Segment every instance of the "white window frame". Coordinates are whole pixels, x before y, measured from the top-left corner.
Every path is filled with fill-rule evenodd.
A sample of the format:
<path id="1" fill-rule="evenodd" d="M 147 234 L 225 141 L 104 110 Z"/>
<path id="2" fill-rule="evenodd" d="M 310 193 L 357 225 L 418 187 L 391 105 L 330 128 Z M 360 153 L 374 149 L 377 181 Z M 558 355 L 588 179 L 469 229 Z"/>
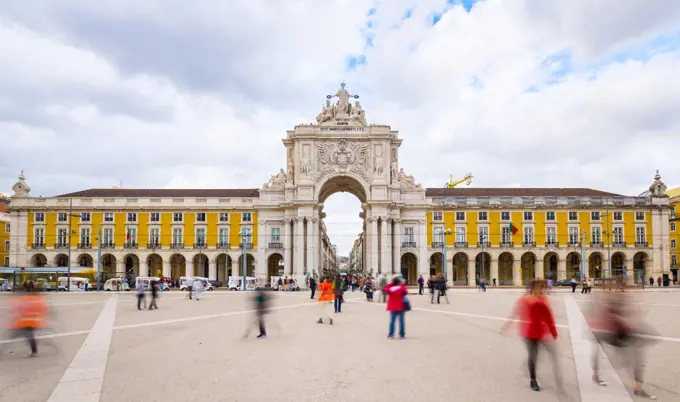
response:
<path id="1" fill-rule="evenodd" d="M 534 216 L 533 211 L 523 211 L 523 221 L 526 222 L 533 222 L 533 220 Z"/>
<path id="2" fill-rule="evenodd" d="M 280 243 L 281 241 L 281 228 L 279 227 L 272 227 L 270 231 L 271 241 L 273 243 Z"/>
<path id="3" fill-rule="evenodd" d="M 613 234 L 613 242 L 616 243 L 623 243 L 624 235 L 623 228 L 624 230 L 623 226 L 618 225 L 613 227 L 612 236 Z"/>
<path id="4" fill-rule="evenodd" d="M 552 222 L 556 221 L 556 212 L 554 211 L 547 211 L 546 214 L 546 221 L 548 221 Z M 552 218 L 551 219 L 550 214 L 552 214 Z"/>
<path id="5" fill-rule="evenodd" d="M 252 212 L 242 212 L 241 217 L 241 221 L 244 222 L 248 222 L 248 223 L 252 222 Z M 248 219 L 245 218 L 247 217 Z"/>
<path id="6" fill-rule="evenodd" d="M 197 227 L 196 226 L 194 236 L 195 234 L 195 243 L 201 245 L 206 246 L 207 244 L 207 232 L 205 227 Z M 202 235 L 199 235 L 199 232 L 202 232 Z M 200 241 L 198 240 L 202 240 L 202 242 Z"/>
<path id="7" fill-rule="evenodd" d="M 5 257 L 4 258 L 4 265 L 5 267 L 9 267 L 9 257 L 7 256 Z"/>
<path id="8" fill-rule="evenodd" d="M 45 213 L 43 212 L 36 212 L 34 215 L 34 222 L 37 223 L 44 223 L 45 221 Z"/>
<path id="9" fill-rule="evenodd" d="M 36 227 L 34 230 L 34 243 L 38 245 L 44 246 L 45 244 L 45 231 L 44 227 Z"/>
<path id="10" fill-rule="evenodd" d="M 57 222 L 65 223 L 68 222 L 68 213 L 66 212 L 58 212 L 57 215 Z M 62 220 L 61 218 L 63 217 L 64 219 Z"/>
<path id="11" fill-rule="evenodd" d="M 569 244 L 576 244 L 580 242 L 579 227 L 573 226 L 569 226 L 568 228 L 568 232 Z"/>
<path id="12" fill-rule="evenodd" d="M 137 244 L 137 227 L 135 226 L 130 226 L 126 227 L 126 236 L 125 243 L 128 244 Z"/>
<path id="13" fill-rule="evenodd" d="M 646 242 L 647 241 L 646 234 L 646 227 L 644 226 L 636 226 L 636 230 L 635 234 L 636 244 L 641 244 Z"/>
<path id="14" fill-rule="evenodd" d="M 102 245 L 107 246 L 113 246 L 115 237 L 114 228 L 110 227 L 104 227 L 102 231 L 102 239 L 100 239 Z"/>
<path id="15" fill-rule="evenodd" d="M 591 226 L 591 243 L 603 244 L 602 243 L 602 231 L 601 227 L 597 226 L 593 226 L 592 228 Z"/>
<path id="16" fill-rule="evenodd" d="M 546 229 L 546 242 L 549 244 L 556 244 L 557 242 L 557 230 L 556 226 L 547 226 Z"/>
<path id="17" fill-rule="evenodd" d="M 172 245 L 183 245 L 184 241 L 183 236 L 183 228 L 181 227 L 174 227 L 172 230 Z"/>
<path id="18" fill-rule="evenodd" d="M 523 227 L 522 237 L 523 239 L 523 243 L 531 243 L 535 242 L 534 227 L 530 225 L 526 225 L 524 226 Z"/>
<path id="19" fill-rule="evenodd" d="M 511 212 L 507 211 L 501 211 L 501 221 L 505 222 L 509 222 L 511 219 Z M 507 218 L 504 218 L 504 214 L 507 214 Z"/>
<path id="20" fill-rule="evenodd" d="M 184 214 L 181 212 L 173 212 L 172 219 L 172 223 L 182 223 L 184 222 L 183 217 Z M 177 219 L 178 217 L 179 219 L 179 220 Z"/>
<path id="21" fill-rule="evenodd" d="M 149 215 L 149 222 L 152 223 L 160 223 L 161 219 L 161 216 L 159 212 L 151 212 Z M 154 220 L 154 217 L 157 217 L 157 220 Z"/>
<path id="22" fill-rule="evenodd" d="M 80 222 L 91 222 L 91 213 L 89 212 L 82 212 L 80 215 Z"/>
<path id="23" fill-rule="evenodd" d="M 220 223 L 229 222 L 229 212 L 220 212 L 219 215 L 219 221 Z"/>
<path id="24" fill-rule="evenodd" d="M 669 215 L 672 219 L 673 218 L 675 217 L 675 208 L 674 206 L 670 206 Z"/>
<path id="25" fill-rule="evenodd" d="M 91 245 L 91 232 L 89 227 L 84 227 L 80 229 L 79 240 L 80 238 L 80 244 L 89 245 Z M 85 233 L 87 233 L 87 236 L 84 236 Z M 87 241 L 82 241 L 85 240 Z"/>
<path id="26" fill-rule="evenodd" d="M 512 241 L 512 234 L 508 226 L 505 225 L 501 227 L 501 243 L 502 245 L 511 243 Z"/>
<path id="27" fill-rule="evenodd" d="M 479 226 L 478 229 L 478 242 L 488 244 L 489 242 L 489 227 L 487 226 Z"/>
<path id="28" fill-rule="evenodd" d="M 199 223 L 206 223 L 207 221 L 207 213 L 205 212 L 197 212 L 196 215 L 196 222 Z M 202 217 L 202 220 L 199 220 L 199 217 Z"/>
<path id="29" fill-rule="evenodd" d="M 65 247 L 68 243 L 68 229 L 66 228 L 58 228 L 57 231 L 57 240 L 56 245 L 59 247 Z"/>
<path id="30" fill-rule="evenodd" d="M 488 222 L 488 211 L 478 211 L 478 221 L 484 222 Z"/>
<path id="31" fill-rule="evenodd" d="M 10 242 L 9 240 L 5 240 L 5 251 L 10 251 Z"/>
<path id="32" fill-rule="evenodd" d="M 676 254 L 672 254 L 671 257 L 671 266 L 675 266 L 679 265 L 677 263 L 677 256 Z"/>
<path id="33" fill-rule="evenodd" d="M 127 222 L 132 223 L 137 223 L 137 220 L 138 216 L 136 212 L 127 212 L 126 215 Z M 134 219 L 131 219 L 132 218 Z"/>
<path id="34" fill-rule="evenodd" d="M 466 220 L 466 216 L 465 212 L 457 211 L 455 216 L 455 220 L 459 222 L 464 222 Z M 459 219 L 459 216 L 462 216 L 463 218 L 464 219 Z"/>
<path id="35" fill-rule="evenodd" d="M 229 228 L 227 227 L 220 227 L 218 230 L 218 245 L 228 245 L 229 243 Z"/>
<path id="36" fill-rule="evenodd" d="M 433 240 L 434 243 L 437 244 L 443 244 L 443 236 L 444 238 L 443 232 L 443 228 L 439 227 L 438 227 L 434 229 Z"/>
<path id="37" fill-rule="evenodd" d="M 579 221 L 579 215 L 578 211 L 569 211 L 568 214 L 568 221 L 575 222 Z M 575 214 L 576 219 L 572 219 L 572 214 Z"/>
<path id="38" fill-rule="evenodd" d="M 160 238 L 161 228 L 159 227 L 150 227 L 149 230 L 149 239 L 148 243 L 157 247 L 160 247 Z"/>
<path id="39" fill-rule="evenodd" d="M 675 222 L 671 222 L 670 225 L 670 230 L 671 232 L 675 232 L 676 230 L 676 226 Z"/>
<path id="40" fill-rule="evenodd" d="M 414 231 L 414 227 L 412 226 L 406 226 L 408 227 L 404 227 L 404 238 L 403 238 L 405 243 L 413 243 L 415 242 Z"/>
<path id="41" fill-rule="evenodd" d="M 104 212 L 103 218 L 103 222 L 108 223 L 114 223 L 115 218 L 115 214 L 112 212 Z"/>
<path id="42" fill-rule="evenodd" d="M 5 231 L 6 233 L 10 233 L 11 232 L 10 223 L 7 223 L 5 226 Z"/>
<path id="43" fill-rule="evenodd" d="M 676 239 L 671 239 L 670 244 L 671 242 L 671 248 L 674 249 L 676 248 Z"/>
<path id="44" fill-rule="evenodd" d="M 242 229 L 243 237 L 245 237 L 245 243 L 248 244 L 253 244 L 253 233 L 252 228 L 248 227 L 243 227 Z"/>
<path id="45" fill-rule="evenodd" d="M 635 221 L 641 222 L 645 221 L 645 212 L 643 211 L 635 211 Z M 639 218 L 639 214 L 641 214 L 642 218 Z"/>
<path id="46" fill-rule="evenodd" d="M 614 213 L 613 211 L 613 220 L 616 221 L 622 221 L 623 219 L 623 212 L 619 211 L 615 211 Z"/>
<path id="47" fill-rule="evenodd" d="M 590 217 L 591 221 L 596 222 L 600 222 L 602 217 L 602 215 L 600 211 L 591 211 L 591 215 Z"/>
<path id="48" fill-rule="evenodd" d="M 456 226 L 455 231 L 455 235 L 456 243 L 465 243 L 466 241 L 466 227 L 464 226 Z"/>

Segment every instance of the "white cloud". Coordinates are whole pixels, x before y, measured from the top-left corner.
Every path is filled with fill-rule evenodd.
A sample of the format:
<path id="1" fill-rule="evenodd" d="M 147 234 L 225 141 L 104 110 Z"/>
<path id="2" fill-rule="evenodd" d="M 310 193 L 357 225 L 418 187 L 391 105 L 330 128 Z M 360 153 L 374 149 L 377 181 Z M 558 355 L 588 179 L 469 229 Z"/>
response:
<path id="1" fill-rule="evenodd" d="M 0 63 L 0 188 L 8 190 L 23 167 L 36 194 L 48 195 L 92 187 L 106 187 L 122 181 L 126 187 L 258 187 L 285 164 L 280 140 L 294 124 L 312 121 L 325 97 L 343 78 L 351 91 L 360 94 L 370 122 L 391 124 L 405 140 L 400 153 L 402 167 L 426 186 L 441 186 L 452 172 L 457 177 L 472 170 L 477 186 L 582 186 L 635 195 L 647 188 L 657 167 L 669 186 L 679 183 L 680 162 L 670 152 L 680 146 L 680 120 L 674 106 L 680 103 L 680 54 L 667 49 L 645 61 L 610 60 L 613 54 L 644 44 L 660 35 L 673 34 L 680 24 L 680 3 L 670 0 L 656 2 L 487 0 L 477 3 L 470 14 L 441 0 L 287 2 L 285 7 L 266 1 L 230 2 L 228 7 L 209 2 L 107 1 L 94 3 L 82 0 L 36 1 L 0 5 L 0 59 L 11 62 Z M 327 203 L 329 230 L 341 253 L 346 253 L 359 229 L 357 204 L 348 209 L 346 196 L 336 196 Z M 556 67 L 542 64 L 547 57 L 567 50 L 573 55 L 574 71 L 547 85 Z M 365 53 L 367 64 L 347 72 L 347 58 Z M 438 24 L 431 27 L 432 15 L 446 10 Z M 365 35 L 372 35 L 374 47 L 365 49 Z M 585 66 L 605 65 L 594 73 Z M 407 10 L 412 10 L 410 19 L 402 20 Z"/>

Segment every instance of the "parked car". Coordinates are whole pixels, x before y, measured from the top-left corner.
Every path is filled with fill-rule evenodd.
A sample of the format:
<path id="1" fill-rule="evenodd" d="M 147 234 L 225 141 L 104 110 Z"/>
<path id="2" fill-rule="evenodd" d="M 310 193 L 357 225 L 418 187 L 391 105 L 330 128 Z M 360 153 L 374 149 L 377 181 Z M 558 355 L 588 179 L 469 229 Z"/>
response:
<path id="1" fill-rule="evenodd" d="M 7 279 L 1 278 L 0 279 L 0 291 L 12 291 L 12 285 Z"/>
<path id="2" fill-rule="evenodd" d="M 572 281 L 568 279 L 565 279 L 561 280 L 555 281 L 553 286 L 561 286 L 570 287 L 572 283 Z"/>
<path id="3" fill-rule="evenodd" d="M 214 288 L 218 288 L 222 286 L 223 286 L 222 282 L 221 282 L 217 280 L 209 280 L 209 281 L 212 285 Z"/>

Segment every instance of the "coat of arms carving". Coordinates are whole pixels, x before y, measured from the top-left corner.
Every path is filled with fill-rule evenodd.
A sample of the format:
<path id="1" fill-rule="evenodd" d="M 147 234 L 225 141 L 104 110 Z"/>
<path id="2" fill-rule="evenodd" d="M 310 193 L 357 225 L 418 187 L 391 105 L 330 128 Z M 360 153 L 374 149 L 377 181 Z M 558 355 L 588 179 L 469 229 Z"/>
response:
<path id="1" fill-rule="evenodd" d="M 331 173 L 338 172 L 353 172 L 368 180 L 366 163 L 367 165 L 368 144 L 364 144 L 352 142 L 348 143 L 345 139 L 341 139 L 337 142 L 324 142 L 316 144 L 319 164 L 319 168 L 317 172 L 317 178 L 320 179 Z"/>

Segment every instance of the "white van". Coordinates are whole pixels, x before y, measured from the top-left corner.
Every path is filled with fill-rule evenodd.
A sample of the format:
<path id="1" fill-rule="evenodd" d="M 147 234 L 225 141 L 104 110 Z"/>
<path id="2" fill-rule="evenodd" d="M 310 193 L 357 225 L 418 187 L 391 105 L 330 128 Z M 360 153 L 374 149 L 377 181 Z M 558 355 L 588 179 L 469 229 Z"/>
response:
<path id="1" fill-rule="evenodd" d="M 213 285 L 210 282 L 208 278 L 202 277 L 180 277 L 180 290 L 185 291 L 188 286 L 193 286 L 193 282 L 196 280 L 201 280 L 203 284 L 203 291 L 213 291 L 214 289 Z"/>
<path id="2" fill-rule="evenodd" d="M 151 289 L 151 282 L 154 281 L 158 282 L 160 281 L 160 277 L 136 277 L 135 282 L 135 288 L 137 285 L 137 283 L 141 281 L 143 283 L 144 287 L 145 290 L 150 291 Z"/>
<path id="3" fill-rule="evenodd" d="M 126 278 L 111 278 L 106 281 L 104 285 L 104 291 L 129 291 L 129 286 L 128 282 Z"/>
<path id="4" fill-rule="evenodd" d="M 228 287 L 231 290 L 242 290 L 243 286 L 243 277 L 233 277 L 233 276 L 229 278 Z M 256 290 L 260 289 L 261 285 L 260 281 L 254 277 L 246 277 L 246 290 Z"/>
<path id="5" fill-rule="evenodd" d="M 73 291 L 85 291 L 85 284 L 88 284 L 89 288 L 89 278 L 70 276 L 70 285 L 68 290 Z M 67 291 L 68 277 L 59 277 L 57 281 L 58 285 L 58 291 Z"/>
<path id="6" fill-rule="evenodd" d="M 0 279 L 0 291 L 12 291 L 12 285 L 7 279 L 1 278 Z"/>

